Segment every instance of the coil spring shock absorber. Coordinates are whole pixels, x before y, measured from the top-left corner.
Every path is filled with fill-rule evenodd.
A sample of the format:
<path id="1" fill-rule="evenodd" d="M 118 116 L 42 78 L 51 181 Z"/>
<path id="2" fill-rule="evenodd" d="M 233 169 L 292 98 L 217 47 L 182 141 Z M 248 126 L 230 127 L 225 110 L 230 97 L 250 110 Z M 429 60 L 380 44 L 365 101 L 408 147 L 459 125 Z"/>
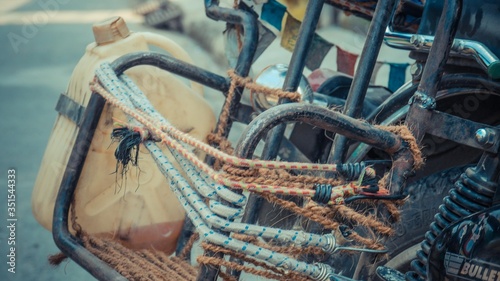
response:
<path id="1" fill-rule="evenodd" d="M 414 271 L 406 273 L 406 280 L 410 281 L 425 280 L 427 275 L 426 268 L 429 252 L 436 238 L 447 226 L 463 217 L 467 216 L 490 207 L 496 190 L 497 184 L 490 180 L 496 178 L 492 174 L 496 173 L 495 171 L 498 166 L 498 161 L 486 155 L 476 167 L 467 169 L 455 183 L 455 187 L 450 190 L 449 195 L 443 199 L 443 203 L 439 208 L 439 212 L 435 215 L 434 222 L 430 225 L 430 229 L 425 235 L 425 239 L 421 244 L 421 250 L 417 251 L 417 258 L 411 262 L 411 266 Z M 494 166 L 484 166 L 488 164 Z"/>

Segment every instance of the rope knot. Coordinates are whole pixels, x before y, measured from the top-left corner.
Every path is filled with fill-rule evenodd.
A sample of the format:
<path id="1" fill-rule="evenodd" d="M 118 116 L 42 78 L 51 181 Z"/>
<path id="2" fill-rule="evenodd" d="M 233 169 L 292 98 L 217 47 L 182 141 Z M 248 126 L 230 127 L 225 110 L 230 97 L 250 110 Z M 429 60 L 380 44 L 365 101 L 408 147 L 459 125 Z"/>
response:
<path id="1" fill-rule="evenodd" d="M 153 139 L 151 134 L 147 128 L 140 126 L 131 126 L 115 119 L 115 126 L 120 126 L 113 129 L 111 135 L 112 140 L 118 142 L 118 145 L 115 151 L 114 155 L 118 162 L 117 169 L 118 172 L 118 167 L 121 163 L 122 169 L 122 173 L 126 172 L 130 162 L 134 166 L 138 166 L 138 158 L 139 148 L 140 144 L 147 140 L 151 140 Z"/>

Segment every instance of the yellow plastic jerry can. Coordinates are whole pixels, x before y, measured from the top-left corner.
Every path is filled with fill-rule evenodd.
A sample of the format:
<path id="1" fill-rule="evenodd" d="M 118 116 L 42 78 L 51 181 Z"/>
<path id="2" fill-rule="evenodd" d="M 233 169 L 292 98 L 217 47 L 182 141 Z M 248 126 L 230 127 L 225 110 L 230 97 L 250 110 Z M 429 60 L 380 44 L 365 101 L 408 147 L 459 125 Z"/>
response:
<path id="1" fill-rule="evenodd" d="M 76 189 L 74 198 L 77 221 L 87 233 L 115 238 L 132 249 L 153 248 L 170 253 L 175 249 L 176 242 L 181 230 L 185 214 L 175 195 L 169 190 L 169 184 L 158 169 L 146 149 L 141 148 L 139 154 L 138 168 L 130 167 L 125 175 L 116 174 L 116 160 L 113 152 L 117 144 L 113 144 L 110 137 L 113 126 L 113 118 L 127 120 L 121 111 L 106 104 L 100 119 Z M 67 91 L 61 99 L 86 107 L 90 97 L 89 82 L 93 79 L 95 70 L 102 62 L 110 62 L 127 53 L 139 51 L 148 51 L 148 45 L 154 45 L 164 49 L 176 58 L 192 63 L 191 58 L 179 45 L 164 37 L 150 33 L 138 33 L 130 32 L 122 18 L 117 17 L 94 25 L 93 30 L 96 41 L 87 46 L 86 51 L 74 70 Z M 137 66 L 125 72 L 147 96 L 158 111 L 175 126 L 196 138 L 204 141 L 215 125 L 215 117 L 209 105 L 203 98 L 203 88 L 194 82 L 190 87 L 169 73 L 151 66 Z M 78 131 L 74 116 L 61 113 L 57 118 L 45 152 L 32 195 L 32 210 L 39 223 L 49 230 L 52 228 L 52 218 L 56 196 Z"/>

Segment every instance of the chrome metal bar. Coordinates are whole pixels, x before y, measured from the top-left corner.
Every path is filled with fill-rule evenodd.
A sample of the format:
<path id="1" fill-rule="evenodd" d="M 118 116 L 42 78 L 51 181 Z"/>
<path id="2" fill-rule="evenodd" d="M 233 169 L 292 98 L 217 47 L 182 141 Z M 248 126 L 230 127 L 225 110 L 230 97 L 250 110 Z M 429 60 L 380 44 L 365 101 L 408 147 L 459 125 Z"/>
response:
<path id="1" fill-rule="evenodd" d="M 463 39 L 455 39 L 452 45 L 451 50 L 454 55 L 460 55 L 473 57 L 488 74 L 492 79 L 500 79 L 500 60 L 490 49 L 480 42 Z M 434 36 L 414 34 L 394 32 L 387 28 L 384 37 L 384 41 L 388 46 L 399 49 L 412 50 L 429 51 L 434 42 Z"/>

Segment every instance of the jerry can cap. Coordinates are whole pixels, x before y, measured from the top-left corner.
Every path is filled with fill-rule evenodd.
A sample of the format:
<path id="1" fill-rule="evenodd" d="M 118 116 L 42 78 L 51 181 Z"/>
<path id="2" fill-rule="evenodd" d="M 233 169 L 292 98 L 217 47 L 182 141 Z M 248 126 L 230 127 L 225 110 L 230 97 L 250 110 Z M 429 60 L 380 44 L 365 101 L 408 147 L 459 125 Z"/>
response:
<path id="1" fill-rule="evenodd" d="M 92 28 L 93 30 L 95 41 L 98 45 L 101 45 L 114 42 L 127 37 L 131 34 L 123 18 L 117 16 L 94 24 L 93 24 Z"/>

